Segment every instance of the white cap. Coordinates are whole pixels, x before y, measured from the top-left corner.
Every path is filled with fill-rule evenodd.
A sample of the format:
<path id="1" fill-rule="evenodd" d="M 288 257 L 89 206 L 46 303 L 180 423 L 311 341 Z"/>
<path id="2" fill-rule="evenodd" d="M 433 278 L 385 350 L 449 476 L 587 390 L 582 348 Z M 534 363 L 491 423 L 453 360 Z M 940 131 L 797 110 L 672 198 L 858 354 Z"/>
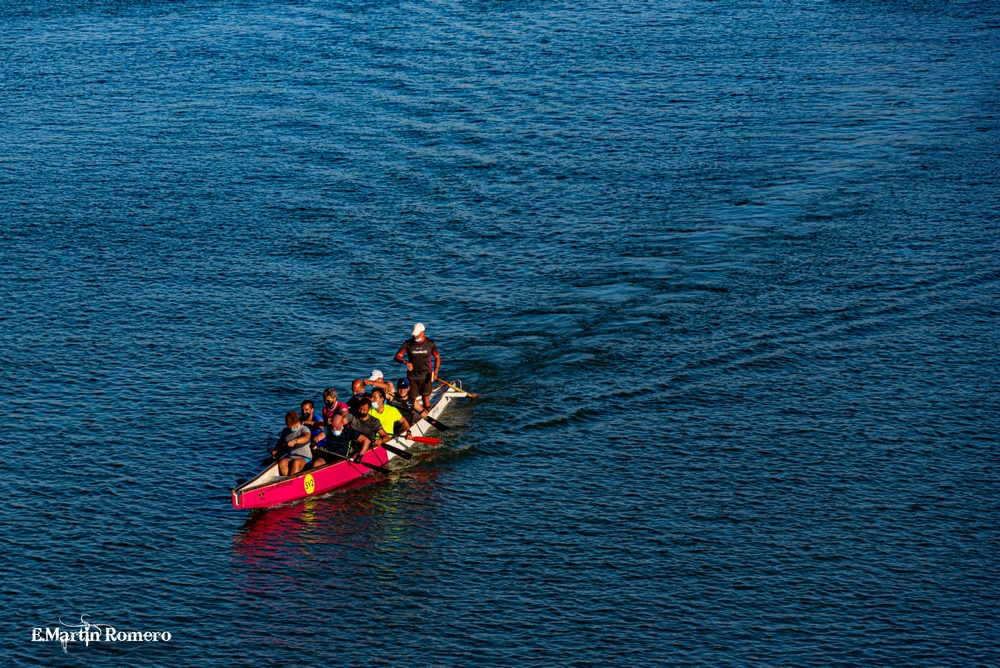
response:
<path id="1" fill-rule="evenodd" d="M 384 376 L 380 370 L 373 370 L 368 380 L 371 381 L 378 381 L 383 380 Z"/>
<path id="2" fill-rule="evenodd" d="M 411 331 L 412 336 L 416 336 L 421 333 L 425 331 L 425 326 L 421 323 L 417 322 L 414 326 L 412 332 Z"/>

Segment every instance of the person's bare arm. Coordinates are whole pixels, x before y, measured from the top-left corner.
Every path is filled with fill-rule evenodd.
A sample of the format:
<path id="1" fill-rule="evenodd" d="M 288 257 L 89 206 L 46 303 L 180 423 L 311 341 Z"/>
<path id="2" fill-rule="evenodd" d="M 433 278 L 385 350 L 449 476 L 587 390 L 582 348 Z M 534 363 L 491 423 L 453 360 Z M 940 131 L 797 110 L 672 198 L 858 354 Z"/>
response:
<path id="1" fill-rule="evenodd" d="M 435 382 L 437 380 L 438 374 L 441 364 L 441 359 L 440 354 L 436 348 L 432 357 L 431 382 Z"/>
<path id="2" fill-rule="evenodd" d="M 305 434 L 290 440 L 287 440 L 286 443 L 289 448 L 294 448 L 305 444 L 311 442 L 311 434 Z"/>
<path id="3" fill-rule="evenodd" d="M 405 365 L 408 371 L 412 371 L 412 364 L 404 359 L 404 357 L 406 354 L 406 343 L 404 343 L 394 357 L 394 361 Z"/>
<path id="4" fill-rule="evenodd" d="M 382 380 L 378 381 L 371 381 L 365 380 L 366 385 L 370 384 L 386 393 L 387 397 L 394 395 L 394 388 L 393 384 L 389 381 Z"/>

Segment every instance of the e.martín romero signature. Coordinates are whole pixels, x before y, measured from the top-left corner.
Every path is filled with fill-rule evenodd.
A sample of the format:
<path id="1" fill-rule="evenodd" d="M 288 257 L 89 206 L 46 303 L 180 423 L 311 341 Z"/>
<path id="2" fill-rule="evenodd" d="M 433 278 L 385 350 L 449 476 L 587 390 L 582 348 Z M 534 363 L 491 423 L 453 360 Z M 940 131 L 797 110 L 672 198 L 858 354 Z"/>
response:
<path id="1" fill-rule="evenodd" d="M 59 641 L 63 648 L 66 653 L 69 642 L 84 642 L 88 647 L 91 642 L 169 642 L 173 636 L 168 632 L 158 631 L 153 632 L 129 631 L 119 631 L 114 627 L 108 624 L 90 622 L 87 615 L 81 615 L 79 624 L 68 624 L 59 617 L 59 622 L 65 628 L 51 627 L 41 628 L 37 627 L 32 629 L 32 642 L 40 642 Z M 75 631 L 69 631 L 65 629 L 80 629 Z"/>

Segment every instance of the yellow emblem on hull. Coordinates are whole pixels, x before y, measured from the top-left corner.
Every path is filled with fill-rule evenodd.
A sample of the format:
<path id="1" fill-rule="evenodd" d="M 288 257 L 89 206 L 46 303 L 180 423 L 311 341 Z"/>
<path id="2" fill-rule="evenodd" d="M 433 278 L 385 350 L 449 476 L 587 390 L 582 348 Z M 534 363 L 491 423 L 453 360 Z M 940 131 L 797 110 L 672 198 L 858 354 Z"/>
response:
<path id="1" fill-rule="evenodd" d="M 307 494 L 312 494 L 315 489 L 315 482 L 313 477 L 311 474 L 307 474 L 304 478 L 304 489 Z"/>

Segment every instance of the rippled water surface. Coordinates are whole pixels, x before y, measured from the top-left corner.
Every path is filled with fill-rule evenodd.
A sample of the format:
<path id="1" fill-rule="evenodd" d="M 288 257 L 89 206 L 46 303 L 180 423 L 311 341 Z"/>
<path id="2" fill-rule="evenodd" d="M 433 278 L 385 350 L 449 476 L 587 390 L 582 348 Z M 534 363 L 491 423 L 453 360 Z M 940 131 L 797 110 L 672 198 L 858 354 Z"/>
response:
<path id="1" fill-rule="evenodd" d="M 1000 10 L 995 3 L 881 2 L 325 2 L 4 2 L 0 9 L 0 365 L 2 664 L 84 666 L 877 665 L 1000 665 L 998 584 L 1000 316 Z M 391 356 L 419 319 L 442 350 L 444 378 L 459 378 L 483 396 L 446 414 L 445 446 L 398 472 L 326 498 L 250 516 L 230 508 L 229 489 L 253 472 L 285 411 L 376 368 L 399 375 Z M 172 632 L 168 644 L 31 643 L 31 629 L 81 617 L 121 628 Z"/>

